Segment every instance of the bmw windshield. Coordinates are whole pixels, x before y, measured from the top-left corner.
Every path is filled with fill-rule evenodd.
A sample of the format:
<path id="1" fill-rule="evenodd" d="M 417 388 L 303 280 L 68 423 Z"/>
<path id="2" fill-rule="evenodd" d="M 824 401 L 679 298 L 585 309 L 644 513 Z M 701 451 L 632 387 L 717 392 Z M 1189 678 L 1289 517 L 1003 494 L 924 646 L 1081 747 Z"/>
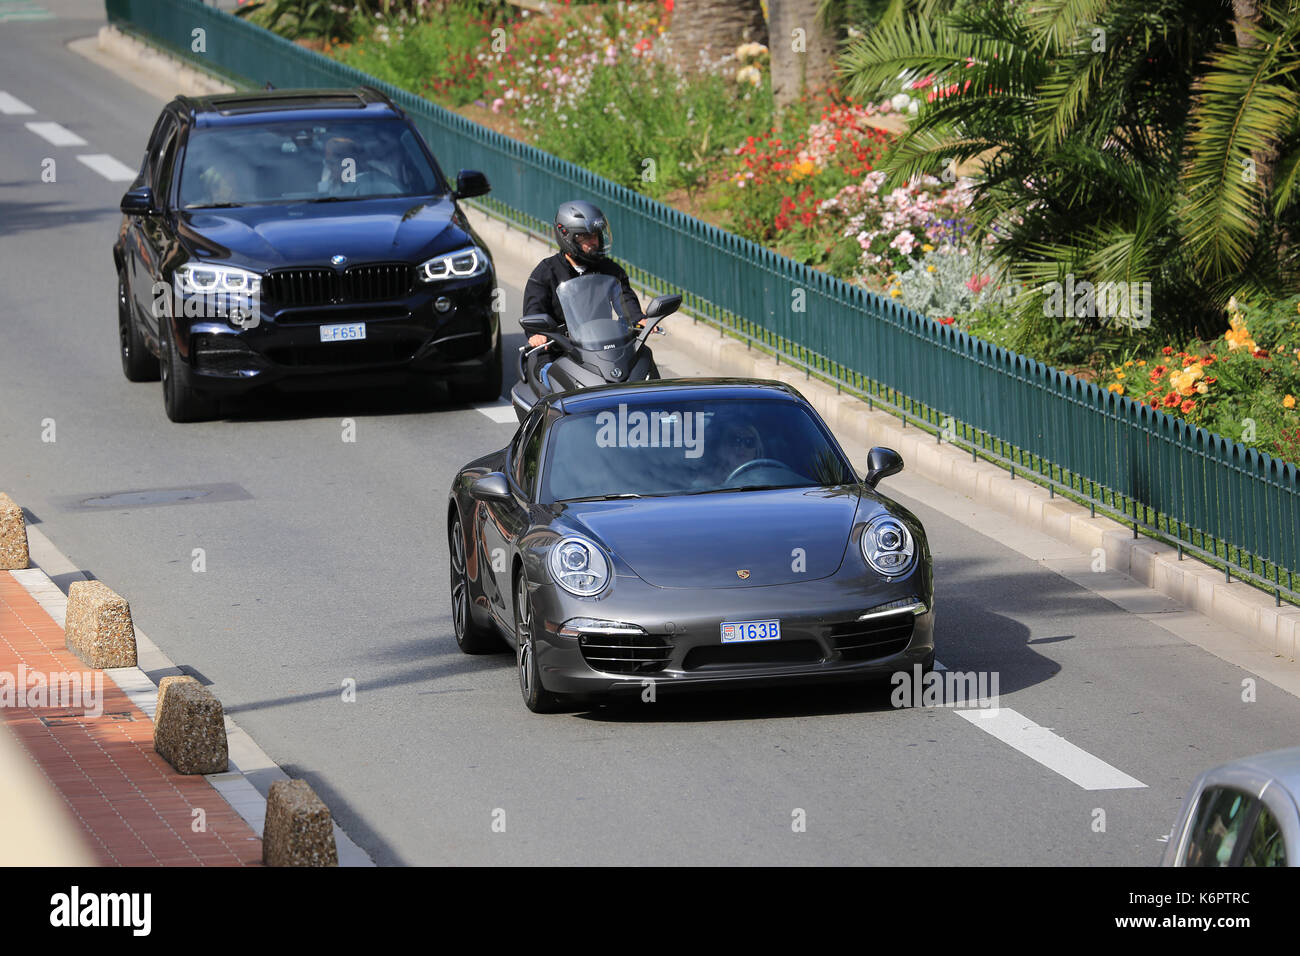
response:
<path id="1" fill-rule="evenodd" d="M 596 273 L 588 273 L 560 283 L 555 290 L 563 314 L 569 337 L 582 349 L 597 351 L 626 343 L 633 334 L 624 306 L 622 285 L 613 276 Z"/>
<path id="2" fill-rule="evenodd" d="M 668 496 L 762 488 L 827 487 L 857 482 L 855 473 L 824 429 L 803 406 L 793 401 L 675 400 L 665 394 L 663 403 L 630 405 L 568 416 L 551 427 L 540 500 L 553 501 L 613 497 Z"/>
<path id="3" fill-rule="evenodd" d="M 264 204 L 276 202 L 328 201 L 441 194 L 447 190 L 444 181 L 405 122 L 394 119 L 304 121 L 201 128 L 190 134 L 184 154 L 179 187 L 179 206 L 188 209 Z"/>

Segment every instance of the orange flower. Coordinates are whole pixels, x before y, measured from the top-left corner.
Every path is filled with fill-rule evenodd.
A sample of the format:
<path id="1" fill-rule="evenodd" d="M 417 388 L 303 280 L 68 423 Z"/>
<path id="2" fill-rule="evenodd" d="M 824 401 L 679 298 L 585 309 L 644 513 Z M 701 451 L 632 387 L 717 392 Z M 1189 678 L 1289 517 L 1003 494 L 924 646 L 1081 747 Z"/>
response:
<path id="1" fill-rule="evenodd" d="M 1170 392 L 1163 398 L 1163 406 L 1170 408 L 1177 407 L 1180 403 L 1180 397 L 1177 392 Z"/>
<path id="2" fill-rule="evenodd" d="M 1170 346 L 1162 347 L 1162 353 L 1165 355 L 1172 355 L 1174 350 Z"/>
<path id="3" fill-rule="evenodd" d="M 1296 400 L 1294 396 L 1288 393 L 1284 398 L 1282 403 L 1285 408 L 1292 409 L 1296 407 Z"/>
<path id="4" fill-rule="evenodd" d="M 1258 347 L 1252 338 L 1243 320 L 1234 316 L 1230 321 L 1230 329 L 1223 335 L 1231 351 L 1244 347 L 1252 351 L 1256 350 Z"/>
<path id="5" fill-rule="evenodd" d="M 1182 401 L 1180 408 L 1183 414 L 1188 414 L 1194 410 L 1196 406 L 1195 402 L 1190 400 Z"/>

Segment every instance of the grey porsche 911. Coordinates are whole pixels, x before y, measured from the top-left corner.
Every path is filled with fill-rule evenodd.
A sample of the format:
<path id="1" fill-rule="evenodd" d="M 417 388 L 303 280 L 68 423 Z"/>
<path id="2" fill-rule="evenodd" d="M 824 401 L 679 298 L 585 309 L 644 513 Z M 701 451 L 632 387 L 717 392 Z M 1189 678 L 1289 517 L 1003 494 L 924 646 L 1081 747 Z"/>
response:
<path id="1" fill-rule="evenodd" d="M 507 447 L 465 465 L 453 482 L 447 507 L 453 621 L 458 645 L 468 654 L 514 649 L 524 703 L 537 713 L 622 693 L 639 693 L 649 701 L 656 692 L 879 677 L 918 665 L 927 672 L 934 664 L 932 566 L 924 529 L 913 514 L 877 491 L 878 481 L 903 469 L 901 458 L 892 449 L 872 448 L 865 477 L 859 477 L 823 420 L 797 390 L 780 383 L 741 379 L 694 379 L 599 387 L 540 399 Z"/>

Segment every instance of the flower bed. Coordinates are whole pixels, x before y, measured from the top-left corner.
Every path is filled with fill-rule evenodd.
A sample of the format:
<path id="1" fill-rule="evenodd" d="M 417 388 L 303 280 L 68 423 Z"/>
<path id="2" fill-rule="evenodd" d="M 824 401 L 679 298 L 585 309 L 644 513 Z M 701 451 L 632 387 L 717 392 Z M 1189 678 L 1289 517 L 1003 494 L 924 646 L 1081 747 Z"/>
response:
<path id="1" fill-rule="evenodd" d="M 1113 391 L 1293 463 L 1300 464 L 1300 413 L 1296 410 L 1300 392 L 1300 295 L 1261 307 L 1234 300 L 1229 305 L 1229 327 L 1222 337 L 1209 343 L 1195 342 L 1182 349 L 1172 345 L 1145 348 L 1104 374 L 1099 383 Z"/>

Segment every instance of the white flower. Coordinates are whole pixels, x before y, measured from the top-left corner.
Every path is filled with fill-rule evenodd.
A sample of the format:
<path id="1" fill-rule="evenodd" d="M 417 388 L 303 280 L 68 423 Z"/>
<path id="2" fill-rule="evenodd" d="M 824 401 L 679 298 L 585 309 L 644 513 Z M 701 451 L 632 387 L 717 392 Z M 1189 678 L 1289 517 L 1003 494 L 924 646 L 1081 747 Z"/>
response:
<path id="1" fill-rule="evenodd" d="M 905 93 L 900 93 L 893 96 L 890 100 L 891 105 L 896 112 L 908 109 L 912 98 Z"/>

